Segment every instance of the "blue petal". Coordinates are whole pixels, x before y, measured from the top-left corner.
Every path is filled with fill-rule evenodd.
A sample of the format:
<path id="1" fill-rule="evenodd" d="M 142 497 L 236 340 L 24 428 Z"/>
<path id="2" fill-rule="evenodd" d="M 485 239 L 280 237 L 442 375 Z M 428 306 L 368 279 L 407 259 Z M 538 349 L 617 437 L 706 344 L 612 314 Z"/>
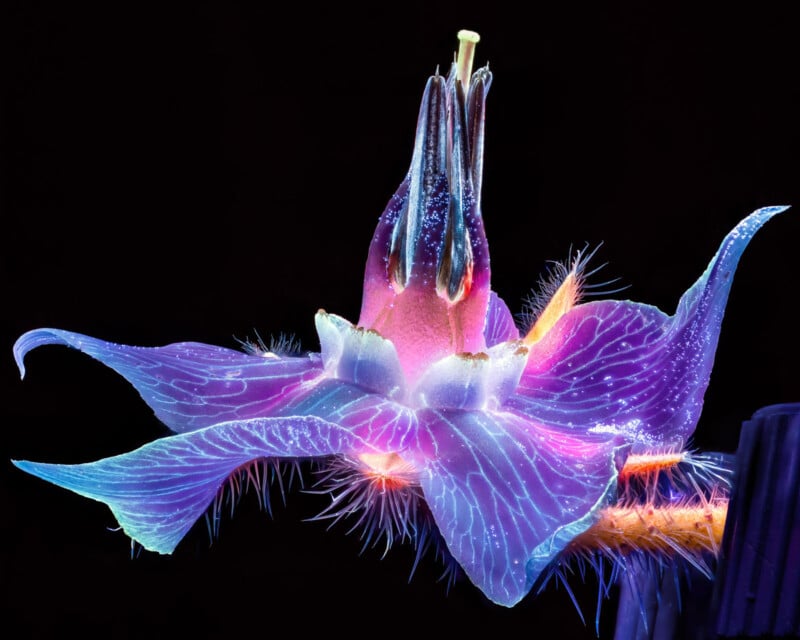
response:
<path id="1" fill-rule="evenodd" d="M 398 403 L 375 394 L 367 394 L 357 385 L 334 379 L 323 379 L 282 408 L 282 416 L 316 416 L 351 430 L 360 437 L 385 452 L 401 451 L 416 446 L 416 433 L 417 417 L 414 411 Z"/>
<path id="2" fill-rule="evenodd" d="M 702 409 L 703 397 L 709 381 L 726 303 L 738 261 L 751 238 L 762 225 L 786 207 L 771 207 L 756 211 L 737 225 L 728 235 L 703 275 L 682 297 L 674 316 L 668 316 L 652 306 L 625 301 L 603 301 L 580 305 L 569 312 L 530 350 L 528 365 L 515 395 L 507 402 L 507 406 L 543 422 L 583 430 L 589 429 L 623 433 L 639 448 L 681 447 L 694 430 Z"/>
<path id="3" fill-rule="evenodd" d="M 53 344 L 65 345 L 79 349 L 113 369 L 128 380 L 160 419 L 173 431 L 184 432 L 202 428 L 224 421 L 240 420 L 271 415 L 301 390 L 302 384 L 320 375 L 323 367 L 318 355 L 303 357 L 264 357 L 199 343 L 179 343 L 157 348 L 129 346 L 107 342 L 69 331 L 45 328 L 27 332 L 18 339 L 14 347 L 15 358 L 23 377 L 25 372 L 23 361 L 29 351 L 39 346 Z"/>
<path id="4" fill-rule="evenodd" d="M 107 504 L 126 534 L 150 550 L 169 554 L 208 507 L 225 479 L 238 467 L 260 457 L 313 457 L 352 451 L 375 451 L 366 442 L 348 430 L 315 417 L 267 418 L 223 423 L 203 429 L 159 439 L 132 452 L 85 464 L 68 465 L 13 461 L 20 469 L 84 496 Z"/>
<path id="5" fill-rule="evenodd" d="M 590 526 L 597 511 L 604 506 L 615 489 L 617 472 L 615 461 L 617 447 L 614 440 L 588 437 L 577 438 L 568 433 L 536 424 L 515 415 L 471 412 L 437 412 L 430 410 L 419 417 L 427 432 L 419 434 L 436 453 L 421 476 L 423 493 L 450 552 L 476 586 L 494 602 L 506 606 L 513 606 L 527 594 L 538 576 L 570 540 Z"/>

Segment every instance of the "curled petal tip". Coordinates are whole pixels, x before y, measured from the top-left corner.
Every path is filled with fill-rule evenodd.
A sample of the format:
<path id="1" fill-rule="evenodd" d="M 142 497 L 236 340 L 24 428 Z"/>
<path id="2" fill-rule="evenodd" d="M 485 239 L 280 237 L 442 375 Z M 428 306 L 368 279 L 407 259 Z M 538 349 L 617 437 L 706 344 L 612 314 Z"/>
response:
<path id="1" fill-rule="evenodd" d="M 20 380 L 24 380 L 25 374 L 26 373 L 24 364 L 23 360 L 21 356 L 19 356 L 15 353 L 14 355 L 20 376 Z"/>
<path id="2" fill-rule="evenodd" d="M 18 338 L 14 345 L 13 350 L 14 358 L 20 372 L 21 379 L 24 379 L 26 371 L 24 364 L 24 358 L 31 351 L 41 346 L 50 345 L 60 345 L 72 347 L 81 350 L 85 336 L 75 333 L 58 329 L 48 328 L 42 328 L 29 331 Z"/>
<path id="3" fill-rule="evenodd" d="M 630 452 L 682 451 L 699 419 L 734 271 L 747 243 L 764 223 L 790 206 L 768 206 L 755 210 L 728 234 L 706 270 L 682 297 L 673 317 L 647 304 L 604 299 L 579 305 L 587 255 L 578 254 L 523 339 L 506 304 L 491 290 L 489 254 L 480 206 L 482 184 L 486 98 L 493 77 L 487 66 L 472 72 L 477 33 L 461 29 L 459 53 L 448 74 L 431 76 L 422 97 L 410 169 L 379 220 L 367 259 L 361 315 L 357 325 L 321 309 L 315 317 L 321 352 L 299 356 L 249 349 L 244 352 L 192 342 L 137 348 L 53 328 L 30 330 L 16 341 L 12 351 L 22 379 L 25 375 L 24 358 L 31 349 L 50 344 L 73 347 L 120 373 L 174 434 L 152 441 L 131 452 L 87 463 L 69 465 L 10 460 L 20 470 L 108 506 L 124 532 L 148 550 L 170 554 L 212 504 L 215 514 L 227 485 L 262 483 L 253 461 L 337 460 L 326 474 L 335 506 L 312 519 L 347 517 L 372 502 L 377 509 L 359 516 L 366 527 L 364 548 L 383 537 L 413 540 L 419 559 L 429 544 L 429 525 L 472 582 L 495 604 L 512 607 L 525 598 L 577 537 L 588 531 L 612 501 L 625 499 L 616 482 Z M 417 520 L 417 499 L 425 501 L 427 511 Z M 401 497 L 372 500 L 397 489 Z"/>
<path id="4" fill-rule="evenodd" d="M 25 339 L 28 334 L 25 334 L 16 341 L 13 347 L 13 356 L 19 372 L 21 381 L 24 379 L 26 371 L 24 363 L 24 357 L 28 350 L 25 346 Z"/>
<path id="5" fill-rule="evenodd" d="M 20 375 L 20 379 L 24 379 L 26 373 L 26 369 L 24 363 L 25 356 L 32 350 L 40 346 L 48 344 L 56 344 L 61 342 L 57 336 L 53 335 L 52 330 L 48 329 L 36 329 L 38 330 L 29 331 L 18 338 L 13 347 L 13 353 Z"/>

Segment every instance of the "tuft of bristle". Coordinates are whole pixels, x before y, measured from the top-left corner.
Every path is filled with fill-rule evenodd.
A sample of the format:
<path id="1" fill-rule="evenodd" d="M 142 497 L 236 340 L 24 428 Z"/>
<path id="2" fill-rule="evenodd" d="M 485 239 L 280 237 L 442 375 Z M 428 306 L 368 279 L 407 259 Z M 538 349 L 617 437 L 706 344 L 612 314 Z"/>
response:
<path id="1" fill-rule="evenodd" d="M 574 251 L 570 246 L 567 259 L 563 261 L 548 261 L 546 273 L 538 278 L 537 288 L 524 300 L 522 312 L 518 316 L 518 323 L 522 330 L 523 335 L 528 334 L 559 290 L 568 278 L 574 278 L 576 289 L 573 304 L 577 304 L 585 298 L 591 296 L 610 295 L 625 290 L 628 286 L 609 288 L 618 282 L 619 277 L 598 283 L 589 283 L 588 279 L 596 274 L 608 264 L 604 263 L 587 272 L 588 264 L 603 244 L 601 243 L 589 251 L 588 242 L 583 248 Z"/>
<path id="2" fill-rule="evenodd" d="M 657 507 L 675 505 L 684 502 L 694 503 L 711 500 L 711 494 L 727 496 L 731 487 L 731 459 L 725 454 L 699 454 L 688 451 L 676 451 L 669 449 L 628 456 L 618 478 L 618 494 L 617 505 L 628 505 L 647 504 Z"/>
<path id="3" fill-rule="evenodd" d="M 397 470 L 391 479 L 374 475 L 371 468 L 359 460 L 348 456 L 335 456 L 327 466 L 319 471 L 320 476 L 312 493 L 330 494 L 331 504 L 311 520 L 332 520 L 331 526 L 344 519 L 355 518 L 355 523 L 348 529 L 348 534 L 360 528 L 362 532 L 360 538 L 364 543 L 362 550 L 376 546 L 383 539 L 385 543 L 384 556 L 396 540 L 412 540 L 417 526 L 416 519 L 419 503 L 422 499 L 421 491 L 415 477 L 405 470 Z"/>
<path id="4" fill-rule="evenodd" d="M 430 552 L 446 566 L 440 578 L 450 588 L 460 573 L 459 567 L 447 550 L 427 504 L 423 498 L 415 469 L 399 460 L 392 460 L 388 466 L 376 467 L 368 457 L 360 459 L 342 455 L 330 458 L 326 466 L 318 471 L 319 477 L 310 493 L 330 495 L 331 504 L 309 520 L 331 520 L 329 528 L 345 520 L 353 521 L 346 534 L 360 530 L 359 539 L 363 542 L 361 552 L 378 546 L 383 542 L 382 558 L 386 555 L 395 542 L 413 545 L 415 558 L 409 574 L 410 581 L 422 557 Z"/>
<path id="5" fill-rule="evenodd" d="M 258 332 L 254 330 L 255 339 L 247 338 L 243 340 L 234 338 L 241 346 L 246 353 L 257 356 L 278 358 L 283 357 L 295 357 L 301 355 L 302 351 L 300 341 L 292 334 L 284 334 L 282 333 L 277 336 L 271 336 L 268 345 L 262 338 Z"/>
<path id="6" fill-rule="evenodd" d="M 715 498 L 704 503 L 691 503 L 657 507 L 648 504 L 635 506 L 631 505 L 609 507 L 601 511 L 599 520 L 585 532 L 570 542 L 568 554 L 591 554 L 599 550 L 611 561 L 616 562 L 631 552 L 640 552 L 654 557 L 667 558 L 678 556 L 710 578 L 712 574 L 708 561 L 708 554 L 716 558 L 722 538 L 728 503 L 727 499 Z"/>
<path id="7" fill-rule="evenodd" d="M 597 575 L 599 582 L 595 622 L 599 625 L 602 602 L 607 598 L 612 587 L 621 580 L 627 580 L 626 588 L 634 590 L 643 571 L 656 577 L 655 583 L 669 573 L 688 576 L 693 570 L 709 580 L 713 577 L 723 535 L 729 499 L 732 457 L 725 454 L 696 455 L 686 451 L 663 451 L 630 458 L 620 474 L 617 501 L 600 511 L 594 524 L 570 542 L 537 583 L 539 593 L 552 581 L 565 586 L 571 595 L 568 581 L 577 575 L 583 582 L 591 570 Z M 584 617 L 575 599 L 571 596 L 582 621 Z"/>
<path id="8" fill-rule="evenodd" d="M 303 485 L 301 467 L 301 460 L 293 459 L 260 458 L 249 462 L 236 469 L 222 484 L 205 515 L 206 524 L 210 543 L 219 538 L 221 522 L 226 515 L 232 518 L 243 495 L 249 492 L 256 493 L 260 508 L 272 516 L 271 486 L 277 485 L 283 504 L 286 505 L 286 493 L 295 482 L 299 482 L 301 489 Z"/>

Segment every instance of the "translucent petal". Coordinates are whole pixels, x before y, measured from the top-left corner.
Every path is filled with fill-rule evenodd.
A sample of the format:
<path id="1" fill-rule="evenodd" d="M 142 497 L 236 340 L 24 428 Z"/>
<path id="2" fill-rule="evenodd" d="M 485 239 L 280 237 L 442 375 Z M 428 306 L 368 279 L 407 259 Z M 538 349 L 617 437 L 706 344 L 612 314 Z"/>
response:
<path id="1" fill-rule="evenodd" d="M 600 301 L 577 306 L 559 320 L 541 341 L 531 347 L 528 364 L 515 395 L 507 402 L 508 406 L 544 423 L 583 429 L 614 431 L 625 434 L 638 448 L 681 447 L 692 433 L 700 416 L 704 393 L 708 385 L 727 299 L 738 260 L 753 235 L 770 218 L 786 208 L 771 207 L 758 210 L 739 223 L 727 236 L 705 272 L 681 299 L 674 316 L 668 316 L 652 306 L 626 301 Z"/>
<path id="2" fill-rule="evenodd" d="M 596 513 L 615 489 L 616 474 L 616 440 L 606 437 L 577 437 L 563 430 L 549 428 L 511 414 L 420 411 L 420 438 L 435 452 L 420 480 L 424 495 L 450 552 L 476 586 L 498 605 L 513 606 L 525 596 L 542 570 L 573 537 L 590 526 Z"/>
<path id="3" fill-rule="evenodd" d="M 68 465 L 13 461 L 17 467 L 47 481 L 108 505 L 125 533 L 151 551 L 170 553 L 208 507 L 225 479 L 238 467 L 260 457 L 309 457 L 356 451 L 375 452 L 374 448 L 349 430 L 315 417 L 265 418 L 221 423 L 207 428 L 159 439 L 132 452 L 89 463 Z"/>
<path id="4" fill-rule="evenodd" d="M 78 349 L 113 369 L 131 383 L 159 418 L 173 431 L 184 432 L 202 428 L 221 422 L 271 415 L 302 390 L 303 384 L 319 376 L 323 369 L 317 354 L 301 357 L 264 357 L 199 343 L 177 343 L 162 347 L 142 347 L 122 345 L 63 330 L 45 328 L 24 333 L 14 345 L 14 355 L 23 377 L 25 372 L 23 361 L 26 354 L 36 347 L 52 344 L 65 345 Z"/>
<path id="5" fill-rule="evenodd" d="M 513 316 L 504 301 L 492 290 L 489 299 L 489 303 L 485 320 L 484 335 L 487 347 L 491 347 L 502 342 L 519 339 L 519 331 L 514 322 Z"/>

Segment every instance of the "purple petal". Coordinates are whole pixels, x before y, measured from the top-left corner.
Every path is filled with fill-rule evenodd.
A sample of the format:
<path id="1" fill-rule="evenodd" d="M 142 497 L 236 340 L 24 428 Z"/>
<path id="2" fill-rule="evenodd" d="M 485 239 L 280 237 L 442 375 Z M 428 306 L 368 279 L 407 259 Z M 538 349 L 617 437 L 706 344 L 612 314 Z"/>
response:
<path id="1" fill-rule="evenodd" d="M 402 405 L 374 394 L 368 394 L 356 385 L 334 379 L 323 379 L 292 402 L 287 404 L 282 410 L 282 416 L 315 416 L 353 431 L 357 436 L 385 452 L 400 451 L 416 445 L 416 430 L 417 418 L 414 411 Z"/>
<path id="2" fill-rule="evenodd" d="M 206 427 L 220 422 L 275 415 L 276 411 L 300 392 L 304 383 L 320 375 L 322 366 L 319 356 L 273 358 L 247 354 L 224 348 L 197 343 L 179 343 L 157 348 L 129 346 L 107 342 L 76 333 L 55 329 L 39 329 L 25 333 L 14 345 L 14 353 L 21 375 L 25 373 L 23 359 L 29 351 L 41 345 L 58 344 L 76 348 L 105 364 L 127 379 L 137 390 L 159 418 L 173 431 L 184 432 Z"/>
<path id="3" fill-rule="evenodd" d="M 348 430 L 315 417 L 267 418 L 224 423 L 203 429 L 159 439 L 132 452 L 85 464 L 67 465 L 13 461 L 20 469 L 84 496 L 107 504 L 126 534 L 148 549 L 162 553 L 171 553 L 183 537 L 209 506 L 224 480 L 238 467 L 260 457 L 313 457 L 352 451 L 375 451 L 365 441 Z"/>
<path id="4" fill-rule="evenodd" d="M 424 426 L 433 455 L 420 479 L 423 493 L 450 552 L 472 581 L 495 603 L 512 607 L 527 594 L 538 576 L 568 542 L 591 525 L 595 514 L 606 503 L 616 484 L 615 444 L 611 439 L 578 438 L 565 431 L 534 424 L 528 420 L 508 413 L 501 414 L 427 411 L 419 419 Z"/>
<path id="5" fill-rule="evenodd" d="M 725 307 L 738 260 L 754 233 L 771 217 L 786 207 L 771 207 L 756 211 L 741 222 L 728 235 L 703 275 L 682 297 L 675 315 L 671 318 L 652 306 L 625 301 L 601 301 L 578 306 L 568 313 L 531 349 L 528 365 L 515 395 L 506 405 L 546 423 L 576 428 L 622 432 L 640 448 L 683 446 L 693 431 L 700 416 L 704 394 L 708 384 Z"/>
<path id="6" fill-rule="evenodd" d="M 512 314 L 503 300 L 493 291 L 490 294 L 489 303 L 485 321 L 484 336 L 487 348 L 503 342 L 519 339 L 519 331 L 514 322 Z"/>

